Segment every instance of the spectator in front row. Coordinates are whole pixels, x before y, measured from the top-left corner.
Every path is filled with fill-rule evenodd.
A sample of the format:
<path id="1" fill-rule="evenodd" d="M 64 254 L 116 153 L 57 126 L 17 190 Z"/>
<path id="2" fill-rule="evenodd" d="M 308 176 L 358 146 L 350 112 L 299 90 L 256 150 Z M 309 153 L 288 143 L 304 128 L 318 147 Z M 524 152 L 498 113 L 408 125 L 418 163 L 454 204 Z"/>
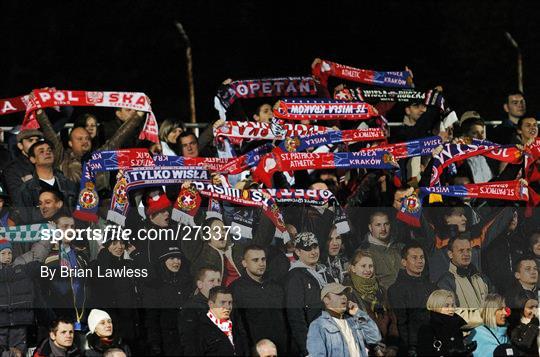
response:
<path id="1" fill-rule="evenodd" d="M 267 339 L 264 339 L 257 342 L 253 354 L 253 356 L 258 357 L 276 357 L 278 356 L 277 349 L 276 345 L 271 341 Z"/>
<path id="2" fill-rule="evenodd" d="M 93 309 L 88 316 L 88 323 L 89 331 L 86 337 L 86 343 L 84 349 L 84 353 L 85 357 L 101 357 L 108 349 L 115 348 L 119 348 L 126 353 L 127 356 L 130 356 L 130 350 L 129 346 L 122 342 L 122 338 L 115 332 L 112 319 L 108 313 L 102 310 Z"/>
<path id="3" fill-rule="evenodd" d="M 218 286 L 211 289 L 209 293 L 208 304 L 209 309 L 205 316 L 199 322 L 198 335 L 196 340 L 187 342 L 197 344 L 199 355 L 206 356 L 229 356 L 236 355 L 240 356 L 248 354 L 248 350 L 246 338 L 240 322 L 231 320 L 231 314 L 233 306 L 233 297 L 231 291 L 225 287 Z"/>
<path id="4" fill-rule="evenodd" d="M 297 234 L 294 241 L 295 249 L 295 254 L 298 260 L 292 263 L 287 277 L 286 288 L 286 301 L 287 317 L 291 331 L 293 342 L 293 353 L 298 354 L 307 355 L 306 341 L 309 324 L 320 315 L 323 307 L 320 297 L 321 290 L 330 282 L 335 282 L 333 278 L 328 274 L 323 266 L 318 264 L 320 255 L 318 240 L 312 232 L 302 232 Z"/>
<path id="5" fill-rule="evenodd" d="M 538 348 L 537 338 L 539 334 L 538 305 L 538 300 L 525 297 L 518 301 L 520 307 L 511 315 L 509 330 L 509 334 L 511 338 L 512 345 L 520 352 L 520 355 L 533 356 L 538 356 L 539 353 Z"/>
<path id="6" fill-rule="evenodd" d="M 49 337 L 42 342 L 40 344 L 34 352 L 33 357 L 50 357 L 61 356 L 78 357 L 83 355 L 75 343 L 74 346 L 74 325 L 72 321 L 61 318 L 52 322 L 49 331 Z"/>
<path id="7" fill-rule="evenodd" d="M 395 282 L 388 291 L 388 295 L 390 304 L 393 308 L 397 318 L 398 328 L 400 340 L 400 350 L 399 354 L 415 355 L 418 343 L 418 330 L 420 326 L 427 323 L 429 319 L 429 315 L 425 308 L 429 295 L 436 289 L 435 285 L 430 282 L 424 271 L 426 262 L 424 252 L 421 246 L 415 242 L 411 242 L 404 247 L 401 254 L 402 258 L 401 263 L 405 269 L 400 271 Z"/>
<path id="8" fill-rule="evenodd" d="M 353 257 L 349 267 L 350 273 L 350 277 L 344 285 L 352 287 L 351 299 L 376 322 L 382 337 L 382 342 L 386 345 L 385 356 L 396 356 L 399 348 L 399 335 L 397 327 L 397 319 L 388 301 L 386 290 L 379 284 L 375 276 L 375 267 L 371 254 L 367 251 L 358 250 Z"/>
<path id="9" fill-rule="evenodd" d="M 338 283 L 330 283 L 322 289 L 320 298 L 324 304 L 324 310 L 320 316 L 310 324 L 307 340 L 307 348 L 310 356 L 320 357 L 343 356 L 355 357 L 357 356 L 368 357 L 367 350 L 368 346 L 375 345 L 381 340 L 381 336 L 376 324 L 369 316 L 366 312 L 360 309 L 357 304 L 348 300 L 346 293 L 350 293 L 351 289 Z"/>
<path id="10" fill-rule="evenodd" d="M 483 320 L 483 324 L 475 328 L 468 337 L 468 341 L 474 341 L 478 344 L 473 356 L 478 357 L 493 356 L 498 350 L 499 355 L 512 355 L 510 354 L 503 354 L 505 349 L 509 348 L 509 339 L 507 335 L 507 326 L 506 321 L 508 314 L 504 298 L 497 294 L 489 294 L 486 298 L 482 306 L 481 312 L 481 316 Z"/>
<path id="11" fill-rule="evenodd" d="M 464 341 L 464 336 L 462 328 L 466 325 L 466 321 L 461 317 L 455 313 L 456 305 L 454 295 L 451 291 L 445 290 L 435 290 L 428 298 L 427 305 L 430 315 L 429 323 L 420 327 L 418 334 L 418 339 L 419 343 L 417 352 L 419 356 L 434 356 L 438 355 L 447 356 L 465 356 L 474 349 L 474 344 L 470 345 L 466 348 Z"/>

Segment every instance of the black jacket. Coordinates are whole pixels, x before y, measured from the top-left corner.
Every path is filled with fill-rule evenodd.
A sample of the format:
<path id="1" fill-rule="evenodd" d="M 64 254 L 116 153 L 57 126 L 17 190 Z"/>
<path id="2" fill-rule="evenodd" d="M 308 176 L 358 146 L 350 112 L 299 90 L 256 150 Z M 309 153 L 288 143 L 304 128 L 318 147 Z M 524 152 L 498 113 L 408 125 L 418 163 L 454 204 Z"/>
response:
<path id="1" fill-rule="evenodd" d="M 34 324 L 33 302 L 35 293 L 32 277 L 39 275 L 40 262 L 31 262 L 25 265 L 11 266 L 7 266 L 0 268 L 0 327 L 7 327 L 19 325 L 30 325 Z"/>
<path id="2" fill-rule="evenodd" d="M 284 299 L 285 295 L 282 287 L 272 281 L 264 280 L 260 284 L 245 274 L 230 285 L 233 292 L 234 302 L 235 308 L 239 314 L 248 339 L 248 343 L 251 349 L 260 340 L 265 338 L 269 339 L 275 343 L 278 349 L 278 354 L 285 354 L 287 350 L 287 326 L 284 311 Z"/>
<path id="3" fill-rule="evenodd" d="M 427 299 L 432 292 L 436 290 L 436 286 L 430 282 L 426 276 L 420 277 L 414 277 L 407 274 L 406 270 L 400 270 L 397 278 L 394 284 L 389 288 L 388 293 L 389 301 L 397 317 L 398 329 L 401 343 L 400 350 L 404 353 L 412 347 L 416 347 L 418 343 L 418 331 L 420 327 L 428 322 L 429 318 L 428 310 L 426 308 Z"/>
<path id="4" fill-rule="evenodd" d="M 198 338 L 199 333 L 198 329 L 201 321 L 205 318 L 208 311 L 208 299 L 199 292 L 188 300 L 182 307 L 180 314 L 178 330 L 181 332 L 181 337 L 180 342 L 182 346 L 182 350 L 185 356 L 196 356 L 198 353 L 198 346 L 192 342 Z"/>
<path id="5" fill-rule="evenodd" d="M 535 287 L 531 290 L 524 289 L 522 285 L 516 280 L 514 280 L 509 291 L 506 296 L 506 302 L 509 307 L 513 309 L 523 309 L 523 301 L 528 301 L 526 300 L 531 299 L 538 300 L 538 289 Z"/>
<path id="6" fill-rule="evenodd" d="M 122 338 L 118 337 L 113 334 L 112 338 L 112 342 L 106 344 L 94 333 L 90 333 L 86 335 L 86 342 L 84 352 L 84 357 L 101 357 L 108 350 L 114 348 L 119 348 L 124 351 L 127 356 L 131 356 L 131 351 L 128 345 L 123 342 Z"/>
<path id="7" fill-rule="evenodd" d="M 488 277 L 495 287 L 496 291 L 503 296 L 507 294 L 515 280 L 514 273 L 514 263 L 526 252 L 526 242 L 523 236 L 518 232 L 514 231 L 511 235 L 506 232 L 497 237 L 488 248 L 482 260 L 482 270 Z"/>
<path id="8" fill-rule="evenodd" d="M 291 336 L 294 342 L 292 347 L 297 349 L 297 352 L 305 356 L 308 352 L 306 347 L 306 343 L 309 324 L 318 317 L 319 317 L 324 307 L 320 297 L 321 289 L 317 280 L 306 268 L 297 267 L 290 270 L 287 278 L 286 287 L 286 296 L 285 303 L 287 318 L 291 332 Z M 325 274 L 327 282 L 335 281 L 327 274 Z"/>
<path id="9" fill-rule="evenodd" d="M 53 351 L 51 345 L 54 342 L 50 338 L 46 338 L 46 339 L 42 341 L 33 353 L 33 357 L 45 357 L 54 356 Z M 65 357 L 78 357 L 82 356 L 81 350 L 76 346 L 76 342 L 74 342 L 71 348 L 65 352 Z"/>
<path id="10" fill-rule="evenodd" d="M 37 206 L 39 202 L 39 195 L 42 188 L 39 178 L 34 173 L 34 177 L 30 180 L 23 183 L 20 189 L 20 194 L 14 197 L 14 202 L 20 210 L 21 219 L 21 223 L 26 224 L 34 223 L 43 221 L 43 218 Z M 69 180 L 59 171 L 54 170 L 55 184 L 63 197 L 63 206 L 71 211 L 74 209 L 78 198 L 79 189 L 75 183 Z"/>
<path id="11" fill-rule="evenodd" d="M 198 354 L 202 356 L 244 356 L 249 355 L 249 352 L 245 335 L 239 323 L 238 323 L 233 320 L 233 335 L 234 347 L 231 343 L 227 335 L 223 332 L 205 315 L 200 322 L 198 328 L 199 334 L 197 337 L 196 342 L 198 346 Z"/>
<path id="12" fill-rule="evenodd" d="M 163 261 L 157 268 L 155 273 L 155 277 L 142 286 L 143 304 L 145 311 L 144 321 L 146 332 L 146 340 L 150 348 L 150 352 L 154 354 L 162 353 L 168 356 L 183 355 L 179 341 L 181 337 L 179 329 L 179 317 L 180 309 L 192 292 L 192 286 L 190 277 L 181 270 L 177 273 L 173 273 L 166 268 Z"/>
<path id="13" fill-rule="evenodd" d="M 419 356 L 466 356 L 463 334 L 461 327 L 466 325 L 466 321 L 457 314 L 450 316 L 430 311 L 430 319 L 428 324 L 421 326 L 418 332 L 418 346 L 417 351 Z"/>
<path id="14" fill-rule="evenodd" d="M 539 322 L 537 318 L 534 318 L 527 324 L 520 322 L 517 326 L 513 327 L 510 333 L 512 345 L 524 356 L 538 356 L 538 348 L 537 339 L 539 326 Z"/>
<path id="15" fill-rule="evenodd" d="M 11 161 L 3 171 L 3 180 L 6 186 L 8 193 L 12 199 L 16 197 L 20 191 L 22 184 L 30 178 L 33 174 L 35 169 L 34 166 L 26 156 L 22 155 L 19 151 L 16 155 L 15 159 Z"/>

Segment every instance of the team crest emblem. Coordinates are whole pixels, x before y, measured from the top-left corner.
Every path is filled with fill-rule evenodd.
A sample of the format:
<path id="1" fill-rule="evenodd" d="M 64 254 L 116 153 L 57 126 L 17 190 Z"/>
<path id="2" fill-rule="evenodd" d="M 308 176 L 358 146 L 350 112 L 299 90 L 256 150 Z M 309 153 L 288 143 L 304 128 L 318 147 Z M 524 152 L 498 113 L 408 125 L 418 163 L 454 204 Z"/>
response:
<path id="1" fill-rule="evenodd" d="M 113 190 L 115 195 L 115 202 L 120 205 L 124 205 L 127 201 L 127 182 L 125 178 L 121 177 L 117 182 Z"/>
<path id="2" fill-rule="evenodd" d="M 292 137 L 294 138 L 288 137 L 287 137 L 284 144 L 285 148 L 288 152 L 293 152 L 297 150 L 297 149 L 300 145 L 300 141 L 298 137 Z"/>
<path id="3" fill-rule="evenodd" d="M 86 92 L 86 100 L 90 103 L 96 104 L 97 103 L 102 103 L 103 101 L 103 92 Z"/>
<path id="4" fill-rule="evenodd" d="M 383 163 L 394 163 L 396 162 L 394 156 L 390 153 L 385 153 L 382 158 L 383 159 Z"/>
<path id="5" fill-rule="evenodd" d="M 190 211 L 197 207 L 200 203 L 200 197 L 194 188 L 184 188 L 181 190 L 177 199 L 177 204 L 179 208 L 183 211 Z"/>
<path id="6" fill-rule="evenodd" d="M 417 196 L 416 195 L 412 195 L 404 199 L 404 204 L 403 202 L 406 211 L 410 213 L 415 213 L 419 211 L 420 209 L 420 203 Z"/>
<path id="7" fill-rule="evenodd" d="M 98 203 L 99 199 L 98 200 L 98 195 L 94 188 L 94 184 L 90 182 L 87 182 L 84 189 L 80 191 L 79 198 L 79 205 L 85 209 L 92 209 L 96 207 Z"/>

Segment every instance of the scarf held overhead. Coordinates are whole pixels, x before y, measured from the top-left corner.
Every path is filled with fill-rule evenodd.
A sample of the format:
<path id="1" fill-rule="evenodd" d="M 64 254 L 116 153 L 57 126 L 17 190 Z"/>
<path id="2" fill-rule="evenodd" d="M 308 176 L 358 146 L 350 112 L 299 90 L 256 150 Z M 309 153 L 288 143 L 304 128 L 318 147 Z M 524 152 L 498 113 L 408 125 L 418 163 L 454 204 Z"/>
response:
<path id="1" fill-rule="evenodd" d="M 144 93 L 136 92 L 89 91 L 54 90 L 52 89 L 36 89 L 31 92 L 22 127 L 26 129 L 38 128 L 39 126 L 34 113 L 37 109 L 41 109 L 58 106 L 91 106 L 121 108 L 127 108 L 148 113 L 147 119 L 139 136 L 140 140 L 148 140 L 154 142 L 159 142 L 157 121 L 152 111 L 149 98 Z"/>
<path id="2" fill-rule="evenodd" d="M 411 74 L 407 71 L 398 71 L 390 72 L 359 69 L 325 60 L 322 60 L 314 66 L 312 70 L 312 73 L 315 78 L 319 79 L 322 85 L 326 87 L 330 76 L 336 77 L 347 80 L 377 86 L 399 88 L 412 88 L 414 87 Z"/>
<path id="3" fill-rule="evenodd" d="M 366 120 L 378 115 L 377 111 L 369 104 L 362 102 L 351 102 L 328 99 L 285 99 L 279 101 L 278 107 L 273 111 L 275 117 L 288 120 Z"/>

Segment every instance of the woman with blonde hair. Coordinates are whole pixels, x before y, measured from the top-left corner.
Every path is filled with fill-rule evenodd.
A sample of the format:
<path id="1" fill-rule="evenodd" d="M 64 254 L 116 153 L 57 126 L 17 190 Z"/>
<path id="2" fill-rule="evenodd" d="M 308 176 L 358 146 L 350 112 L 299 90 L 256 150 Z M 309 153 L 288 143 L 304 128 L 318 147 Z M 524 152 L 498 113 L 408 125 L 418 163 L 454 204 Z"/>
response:
<path id="1" fill-rule="evenodd" d="M 397 319 L 389 304 L 385 289 L 380 285 L 375 276 L 375 268 L 372 256 L 368 251 L 362 250 L 357 250 L 350 262 L 349 269 L 349 276 L 345 279 L 343 284 L 352 288 L 351 301 L 355 302 L 363 310 L 375 321 L 382 335 L 382 341 L 386 346 L 385 356 L 396 356 L 399 348 L 399 335 L 397 325 Z"/>
<path id="2" fill-rule="evenodd" d="M 477 342 L 477 348 L 474 353 L 474 357 L 481 357 L 499 355 L 508 355 L 507 350 L 513 349 L 509 343 L 510 340 L 507 334 L 507 327 L 506 320 L 510 313 L 502 296 L 498 294 L 488 294 L 483 304 L 480 312 L 483 322 L 483 324 L 475 328 L 469 336 L 468 340 Z"/>
<path id="3" fill-rule="evenodd" d="M 161 144 L 163 156 L 164 155 L 178 156 L 177 149 L 177 140 L 180 135 L 183 131 L 183 126 L 181 122 L 170 120 L 172 119 L 166 119 L 161 123 L 159 131 L 159 137 Z"/>
<path id="4" fill-rule="evenodd" d="M 419 356 L 430 356 L 434 355 L 447 356 L 467 356 L 472 355 L 473 345 L 465 346 L 462 329 L 466 324 L 465 320 L 455 313 L 456 306 L 454 293 L 450 291 L 441 289 L 432 292 L 427 301 L 426 307 L 430 312 L 430 318 L 429 323 L 421 326 L 418 333 L 418 339 L 419 343 L 417 351 Z"/>

